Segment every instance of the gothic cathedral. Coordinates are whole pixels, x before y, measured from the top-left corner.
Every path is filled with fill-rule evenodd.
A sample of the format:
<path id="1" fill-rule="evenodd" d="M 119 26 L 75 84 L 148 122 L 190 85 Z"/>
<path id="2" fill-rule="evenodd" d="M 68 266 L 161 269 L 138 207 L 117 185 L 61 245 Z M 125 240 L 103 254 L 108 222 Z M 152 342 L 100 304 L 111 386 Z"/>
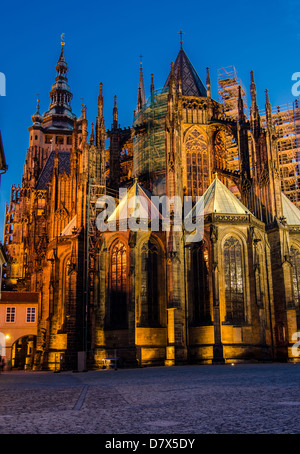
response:
<path id="1" fill-rule="evenodd" d="M 61 368 L 76 370 L 79 352 L 84 352 L 87 368 L 102 368 L 104 358 L 117 356 L 124 367 L 194 363 L 215 364 L 243 361 L 297 361 L 292 352 L 293 334 L 300 330 L 299 284 L 300 280 L 300 211 L 281 191 L 276 131 L 273 125 L 269 98 L 266 90 L 265 119 L 263 123 L 258 109 L 254 76 L 251 71 L 251 110 L 247 116 L 240 86 L 237 99 L 235 116 L 225 113 L 223 104 L 212 98 L 209 68 L 203 84 L 181 45 L 163 88 L 156 90 L 152 74 L 150 98 L 146 99 L 141 65 L 136 109 L 131 128 L 121 128 L 118 122 L 118 107 L 115 99 L 111 129 L 106 129 L 103 114 L 103 88 L 100 82 L 98 101 L 98 115 L 88 135 L 87 109 L 84 104 L 79 118 L 73 113 L 71 105 L 72 96 L 67 77 L 68 70 L 63 43 L 56 67 L 56 78 L 51 90 L 49 110 L 42 115 L 38 104 L 29 131 L 30 138 L 21 186 L 13 186 L 5 215 L 4 247 L 8 258 L 3 280 L 5 291 L 38 292 L 38 330 L 32 354 L 32 369 L 54 370 L 56 354 L 60 356 Z M 158 227 L 162 226 L 165 214 L 153 201 L 153 196 L 170 200 L 190 198 L 194 214 L 199 203 L 203 203 L 204 231 L 198 241 L 188 242 L 186 229 L 175 228 L 174 203 L 170 203 L 170 228 L 153 230 L 149 222 L 141 222 L 141 229 L 131 229 L 129 221 L 136 200 L 143 199 L 145 216 L 156 211 Z M 108 218 L 117 228 L 100 231 L 97 227 L 98 201 L 103 195 L 114 199 L 117 205 Z M 230 160 L 233 149 L 237 154 L 236 168 Z"/>

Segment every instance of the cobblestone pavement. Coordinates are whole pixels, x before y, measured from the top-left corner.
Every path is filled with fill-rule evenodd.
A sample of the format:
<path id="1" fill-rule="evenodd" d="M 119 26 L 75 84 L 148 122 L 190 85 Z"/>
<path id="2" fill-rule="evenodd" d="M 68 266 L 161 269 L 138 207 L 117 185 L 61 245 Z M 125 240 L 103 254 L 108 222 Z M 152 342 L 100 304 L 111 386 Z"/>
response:
<path id="1" fill-rule="evenodd" d="M 246 365 L 160 367 L 150 368 L 91 371 L 84 373 L 61 372 L 57 374 L 50 372 L 8 372 L 0 374 L 0 434 L 260 434 L 293 434 L 300 433 L 300 429 L 297 415 L 300 408 L 300 364 L 254 364 Z"/>

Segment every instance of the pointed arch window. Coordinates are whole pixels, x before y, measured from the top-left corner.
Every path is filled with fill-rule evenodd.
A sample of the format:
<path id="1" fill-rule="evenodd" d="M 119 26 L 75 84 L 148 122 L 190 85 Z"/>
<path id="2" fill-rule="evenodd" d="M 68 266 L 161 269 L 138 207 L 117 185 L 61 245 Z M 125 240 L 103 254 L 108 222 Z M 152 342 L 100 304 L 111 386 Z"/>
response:
<path id="1" fill-rule="evenodd" d="M 300 253 L 299 249 L 298 249 L 293 246 L 291 246 L 290 251 L 291 249 L 292 265 L 292 271 L 293 287 L 293 291 L 295 304 L 299 312 L 300 292 Z"/>
<path id="2" fill-rule="evenodd" d="M 160 269 L 160 250 L 158 245 L 152 241 L 147 241 L 143 246 L 141 252 L 141 307 L 140 326 L 159 326 L 160 322 L 160 308 L 161 286 L 161 281 L 162 269 Z"/>
<path id="3" fill-rule="evenodd" d="M 242 245 L 237 238 L 232 236 L 227 238 L 224 244 L 224 261 L 225 283 L 225 294 L 226 316 L 226 322 L 238 324 L 243 323 L 245 319 L 244 308 L 244 293 L 243 270 Z"/>
<path id="4" fill-rule="evenodd" d="M 62 324 L 64 321 L 64 317 L 70 315 L 71 305 L 71 301 L 73 294 L 72 296 L 71 287 L 71 274 L 72 268 L 71 257 L 68 257 L 65 262 L 64 272 L 63 287 L 63 305 L 61 313 L 62 320 Z"/>
<path id="5" fill-rule="evenodd" d="M 208 166 L 207 145 L 205 140 L 203 136 L 197 129 L 193 129 L 188 135 L 185 142 L 186 159 L 187 179 L 187 194 L 194 197 L 202 195 L 205 191 L 208 186 Z"/>
<path id="6" fill-rule="evenodd" d="M 209 296 L 208 275 L 208 249 L 203 245 L 195 246 L 192 250 L 192 259 L 193 293 L 193 324 L 207 324 L 211 323 L 210 304 Z"/>
<path id="7" fill-rule="evenodd" d="M 127 260 L 126 247 L 122 242 L 118 241 L 113 247 L 111 251 L 110 272 L 109 305 L 110 303 L 109 312 L 109 322 L 110 328 L 119 329 L 123 329 L 127 327 Z"/>

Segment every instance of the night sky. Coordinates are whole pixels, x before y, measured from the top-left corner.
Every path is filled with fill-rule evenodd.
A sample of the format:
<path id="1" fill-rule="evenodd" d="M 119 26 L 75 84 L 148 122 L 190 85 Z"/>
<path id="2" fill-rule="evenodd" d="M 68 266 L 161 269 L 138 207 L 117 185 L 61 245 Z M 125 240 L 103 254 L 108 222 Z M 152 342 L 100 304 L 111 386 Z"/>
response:
<path id="1" fill-rule="evenodd" d="M 122 127 L 130 126 L 136 106 L 140 56 L 143 55 L 143 62 L 146 97 L 150 90 L 150 74 L 154 73 L 155 88 L 162 88 L 167 78 L 171 61 L 175 60 L 180 47 L 178 31 L 183 30 L 183 48 L 204 83 L 206 78 L 206 66 L 210 68 L 213 98 L 218 99 L 217 86 L 217 68 L 234 65 L 247 91 L 249 104 L 250 69 L 254 71 L 260 109 L 264 108 L 265 88 L 269 88 L 270 102 L 274 106 L 294 101 L 292 93 L 292 73 L 300 71 L 298 52 L 300 44 L 300 2 L 291 0 L 283 1 L 208 1 L 152 0 L 148 2 L 136 1 L 55 1 L 32 3 L 22 1 L 6 2 L 1 4 L 1 24 L 0 71 L 6 75 L 6 97 L 0 97 L 0 127 L 9 170 L 1 179 L 0 204 L 0 239 L 3 239 L 3 226 L 5 203 L 9 201 L 11 184 L 21 184 L 24 163 L 29 140 L 28 128 L 31 124 L 31 116 L 36 110 L 37 92 L 40 99 L 41 114 L 49 108 L 49 93 L 55 77 L 55 66 L 60 53 L 60 34 L 65 33 L 65 55 L 69 68 L 68 79 L 73 95 L 72 107 L 75 114 L 80 117 L 82 101 L 86 104 L 89 124 L 96 121 L 99 81 L 103 82 L 105 124 L 107 129 L 111 126 L 114 95 L 118 97 L 119 121 Z"/>

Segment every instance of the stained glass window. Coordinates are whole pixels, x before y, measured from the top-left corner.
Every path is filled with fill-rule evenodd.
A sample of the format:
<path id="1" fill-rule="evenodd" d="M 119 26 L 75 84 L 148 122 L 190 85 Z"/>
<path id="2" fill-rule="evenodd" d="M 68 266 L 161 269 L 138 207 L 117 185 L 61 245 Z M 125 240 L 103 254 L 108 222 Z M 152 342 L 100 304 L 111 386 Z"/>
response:
<path id="1" fill-rule="evenodd" d="M 239 323 L 244 321 L 244 289 L 243 276 L 242 253 L 242 247 L 240 242 L 235 238 L 231 236 L 224 242 L 224 261 L 225 283 L 225 292 L 226 314 L 226 321 L 232 323 Z"/>
<path id="2" fill-rule="evenodd" d="M 70 272 L 71 262 L 70 257 L 66 262 L 66 264 L 64 274 L 64 302 L 66 314 L 69 315 L 70 307 L 70 296 L 71 298 L 70 291 Z"/>
<path id="3" fill-rule="evenodd" d="M 143 245 L 141 257 L 142 269 L 141 296 L 141 324 L 145 324 L 149 326 L 155 326 L 159 324 L 159 305 L 160 283 L 161 279 L 160 278 L 162 272 L 159 268 L 160 261 L 159 258 L 159 247 L 154 243 L 150 241 Z"/>
<path id="4" fill-rule="evenodd" d="M 193 284 L 193 324 L 202 323 L 211 323 L 210 306 L 209 298 L 208 275 L 208 252 L 206 248 L 201 246 L 193 248 L 192 253 L 192 262 Z"/>
<path id="5" fill-rule="evenodd" d="M 205 140 L 202 134 L 196 129 L 194 129 L 188 135 L 185 143 L 186 157 L 187 181 L 187 194 L 194 197 L 202 195 L 205 191 L 208 186 L 208 168 L 207 145 Z"/>
<path id="6" fill-rule="evenodd" d="M 121 242 L 117 242 L 114 246 L 111 252 L 110 287 L 110 324 L 112 328 L 120 329 L 127 327 L 127 303 L 126 299 L 127 291 L 126 293 L 127 277 L 127 258 L 125 245 Z"/>

